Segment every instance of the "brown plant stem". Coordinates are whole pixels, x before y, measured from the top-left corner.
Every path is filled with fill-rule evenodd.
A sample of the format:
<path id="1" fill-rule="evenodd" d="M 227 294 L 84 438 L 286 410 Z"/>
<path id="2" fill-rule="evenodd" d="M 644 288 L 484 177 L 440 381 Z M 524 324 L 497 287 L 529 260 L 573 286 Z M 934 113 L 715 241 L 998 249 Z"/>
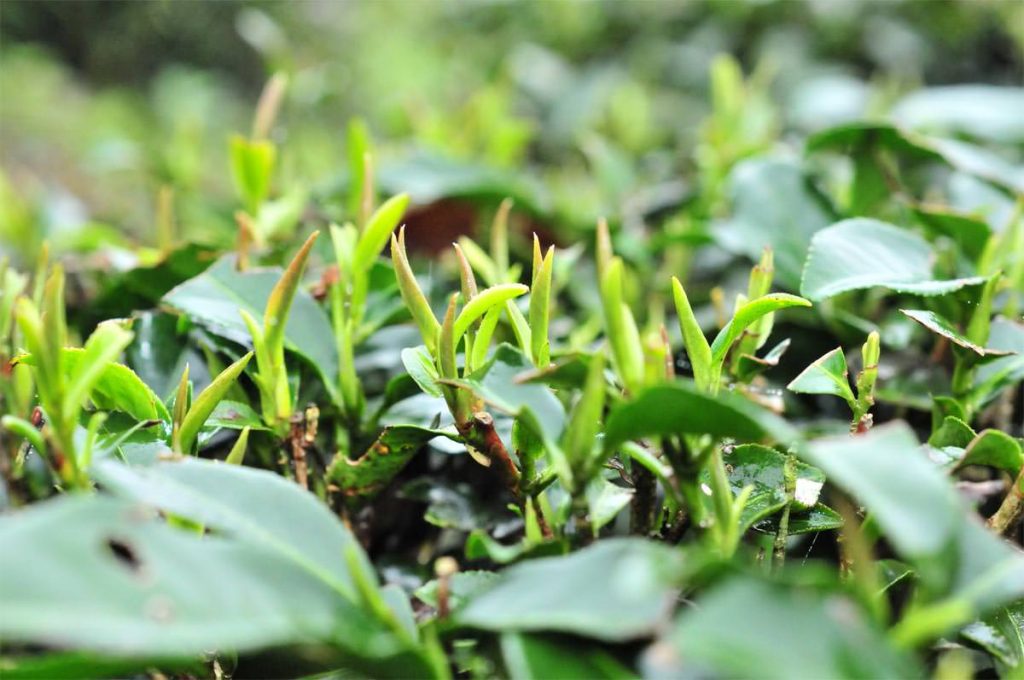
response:
<path id="1" fill-rule="evenodd" d="M 1024 516 L 1024 469 L 1021 470 L 999 508 L 988 520 L 988 526 L 1000 535 L 1007 533 L 1013 529 Z"/>
<path id="2" fill-rule="evenodd" d="M 539 528 L 540 528 L 542 535 L 545 539 L 553 539 L 554 535 L 541 506 L 536 496 L 531 496 L 529 501 L 531 504 L 536 516 Z"/>
<path id="3" fill-rule="evenodd" d="M 656 504 L 656 482 L 654 474 L 641 465 L 634 465 L 632 473 L 632 480 L 635 490 L 632 502 L 631 513 L 631 519 L 632 533 L 644 536 L 650 533 Z"/>
<path id="4" fill-rule="evenodd" d="M 302 413 L 295 413 L 292 418 L 288 440 L 290 445 L 294 465 L 296 482 L 304 489 L 308 489 L 308 465 L 306 455 L 306 432 L 305 419 Z"/>
<path id="5" fill-rule="evenodd" d="M 493 417 L 483 411 L 475 413 L 470 421 L 459 428 L 467 442 L 486 456 L 497 469 L 503 480 L 517 499 L 521 496 L 520 481 L 520 474 L 494 427 Z"/>

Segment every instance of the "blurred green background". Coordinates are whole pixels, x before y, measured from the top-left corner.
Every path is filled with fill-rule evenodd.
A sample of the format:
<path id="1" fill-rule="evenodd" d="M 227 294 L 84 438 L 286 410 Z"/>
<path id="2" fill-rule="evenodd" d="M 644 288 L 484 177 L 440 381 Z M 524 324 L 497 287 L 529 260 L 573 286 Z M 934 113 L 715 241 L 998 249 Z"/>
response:
<path id="1" fill-rule="evenodd" d="M 156 243 L 155 209 L 160 186 L 172 186 L 179 238 L 223 247 L 235 239 L 234 211 L 240 207 L 229 171 L 228 140 L 232 133 L 248 134 L 256 101 L 270 74 L 283 71 L 289 79 L 285 99 L 270 136 L 280 147 L 273 194 L 298 206 L 307 222 L 345 219 L 347 121 L 361 116 L 373 135 L 381 191 L 409 191 L 420 210 L 435 210 L 457 230 L 473 228 L 478 213 L 460 211 L 451 201 L 491 206 L 507 194 L 557 241 L 573 242 L 600 214 L 627 225 L 685 201 L 698 180 L 706 191 L 737 159 L 770 149 L 785 149 L 806 133 L 847 120 L 888 115 L 915 89 L 961 83 L 1021 85 L 1024 72 L 1024 3 L 1007 0 L 853 2 L 844 0 L 731 2 L 392 2 L 66 2 L 3 0 L 0 4 L 0 236 L 4 252 L 25 262 L 46 238 L 59 251 L 115 253 Z M 711 64 L 718 54 L 733 54 L 748 76 L 740 121 L 722 121 L 731 103 L 711 101 L 709 82 Z"/>

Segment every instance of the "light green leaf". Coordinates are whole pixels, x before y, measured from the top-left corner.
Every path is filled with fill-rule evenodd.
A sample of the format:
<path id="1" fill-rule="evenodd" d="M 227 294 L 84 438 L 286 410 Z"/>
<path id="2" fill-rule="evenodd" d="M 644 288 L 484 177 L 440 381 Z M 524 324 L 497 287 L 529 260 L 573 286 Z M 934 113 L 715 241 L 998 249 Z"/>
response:
<path id="1" fill-rule="evenodd" d="M 712 381 L 712 355 L 711 348 L 693 312 L 684 288 L 678 279 L 673 276 L 672 281 L 674 303 L 678 317 L 685 348 L 693 369 L 695 381 L 703 389 L 709 389 Z"/>
<path id="2" fill-rule="evenodd" d="M 712 363 L 719 364 L 723 363 L 729 350 L 735 342 L 749 326 L 767 314 L 789 307 L 810 307 L 811 303 L 807 300 L 800 297 L 782 293 L 778 293 L 764 296 L 748 302 L 737 310 L 730 322 L 720 331 L 711 345 Z"/>
<path id="3" fill-rule="evenodd" d="M 471 300 L 466 304 L 456 318 L 454 325 L 454 337 L 456 344 L 474 322 L 483 316 L 494 307 L 501 305 L 528 292 L 530 288 L 521 284 L 500 284 L 481 291 Z"/>
<path id="4" fill-rule="evenodd" d="M 603 478 L 596 478 L 589 483 L 586 490 L 586 497 L 589 510 L 588 515 L 592 529 L 595 534 L 604 526 L 613 520 L 622 510 L 628 506 L 633 498 L 634 493 L 632 489 L 617 485 Z"/>
<path id="5" fill-rule="evenodd" d="M 224 370 L 194 399 L 185 416 L 177 432 L 177 440 L 174 447 L 178 452 L 186 454 L 190 453 L 201 428 L 233 385 L 252 357 L 252 352 L 250 352 Z"/>
<path id="6" fill-rule="evenodd" d="M 787 389 L 796 393 L 815 394 L 828 394 L 838 396 L 853 404 L 856 400 L 849 382 L 847 363 L 841 346 L 822 356 L 811 364 L 787 385 Z"/>
<path id="7" fill-rule="evenodd" d="M 438 398 L 442 397 L 442 391 L 437 381 L 440 377 L 433 359 L 425 345 L 412 348 L 406 348 L 401 351 L 401 360 L 407 372 L 423 392 Z"/>
<path id="8" fill-rule="evenodd" d="M 391 198 L 378 208 L 371 217 L 359 239 L 352 260 L 354 266 L 367 271 L 387 245 L 392 234 L 401 220 L 409 203 L 409 196 L 405 194 L 400 194 Z"/>
<path id="9" fill-rule="evenodd" d="M 163 403 L 132 370 L 121 364 L 110 362 L 105 367 L 93 386 L 90 397 L 99 409 L 114 410 L 124 412 L 139 421 L 158 419 L 170 422 L 170 415 Z M 79 363 L 85 359 L 85 350 L 77 348 L 64 348 L 61 352 L 61 363 L 64 370 L 70 374 L 76 370 Z M 37 363 L 34 355 L 20 355 L 15 361 L 35 367 Z"/>
<path id="10" fill-rule="evenodd" d="M 132 340 L 133 334 L 122 326 L 120 322 L 115 320 L 101 323 L 88 339 L 81 355 L 68 372 L 63 408 L 66 417 L 72 417 L 81 407 L 84 400 L 97 388 L 100 381 L 106 376 L 108 369 Z"/>
<path id="11" fill-rule="evenodd" d="M 236 134 L 230 141 L 230 157 L 232 174 L 236 188 L 250 213 L 257 214 L 260 204 L 268 197 L 271 176 L 275 162 L 276 152 L 274 144 L 267 140 L 249 140 Z"/>

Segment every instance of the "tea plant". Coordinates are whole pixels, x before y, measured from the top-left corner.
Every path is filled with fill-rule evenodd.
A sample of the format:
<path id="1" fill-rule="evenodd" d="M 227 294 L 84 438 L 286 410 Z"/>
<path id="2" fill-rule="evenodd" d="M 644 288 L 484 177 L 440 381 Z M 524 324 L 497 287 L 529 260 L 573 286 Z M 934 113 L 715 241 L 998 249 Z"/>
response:
<path id="1" fill-rule="evenodd" d="M 277 76 L 267 85 L 249 138 L 232 137 L 228 153 L 237 199 L 234 242 L 211 248 L 176 242 L 170 193 L 161 200 L 162 249 L 122 276 L 104 277 L 72 257 L 51 264 L 45 253 L 31 276 L 6 260 L 0 270 L 0 356 L 3 360 L 0 545 L 0 667 L 5 678 L 66 676 L 243 677 L 248 675 L 414 677 L 1019 677 L 1024 670 L 1024 452 L 1022 446 L 1024 227 L 1019 169 L 979 143 L 872 120 L 842 124 L 801 139 L 802 161 L 779 151 L 779 121 L 761 74 L 745 80 L 736 62 L 724 57 L 712 66 L 712 113 L 699 134 L 694 198 L 643 214 L 639 231 L 620 215 L 568 227 L 557 212 L 515 207 L 513 183 L 472 201 L 457 191 L 436 204 L 418 198 L 416 182 L 381 202 L 375 146 L 359 120 L 349 125 L 347 184 L 318 193 L 281 167 L 288 146 L 269 139 L 286 83 Z M 490 226 L 488 240 L 459 233 L 438 252 L 421 210 L 453 215 L 455 204 Z M 523 131 L 509 117 L 495 116 L 513 144 L 495 157 L 515 159 Z"/>

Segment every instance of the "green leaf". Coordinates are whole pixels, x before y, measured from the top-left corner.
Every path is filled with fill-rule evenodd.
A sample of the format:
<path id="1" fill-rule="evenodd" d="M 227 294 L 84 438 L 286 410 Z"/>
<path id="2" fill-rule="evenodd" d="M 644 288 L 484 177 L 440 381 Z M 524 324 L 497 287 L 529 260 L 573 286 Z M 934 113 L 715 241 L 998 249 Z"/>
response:
<path id="1" fill-rule="evenodd" d="M 784 472 L 787 456 L 772 448 L 756 444 L 743 444 L 722 455 L 729 471 L 728 478 L 734 492 L 738 494 L 745 487 L 752 486 L 754 496 L 762 496 L 772 499 L 773 503 L 785 503 L 787 499 Z M 796 486 L 794 494 L 794 512 L 810 509 L 817 505 L 818 499 L 826 478 L 822 471 L 801 461 L 797 461 L 795 470 L 796 474 Z M 761 517 L 749 519 L 750 524 Z"/>
<path id="2" fill-rule="evenodd" d="M 93 465 L 92 472 L 95 479 L 111 493 L 193 521 L 217 532 L 263 546 L 274 553 L 284 556 L 302 568 L 310 580 L 322 580 L 340 593 L 354 597 L 357 591 L 350 567 L 344 556 L 348 551 L 359 550 L 357 541 L 325 505 L 293 483 L 272 472 L 192 458 L 185 458 L 146 467 L 130 467 L 113 460 L 104 460 Z M 360 551 L 361 578 L 373 581 L 372 568 Z"/>
<path id="3" fill-rule="evenodd" d="M 973 441 L 976 435 L 972 428 L 959 417 L 948 415 L 943 418 L 941 425 L 933 432 L 928 441 L 928 445 L 938 448 L 950 447 L 965 448 Z"/>
<path id="4" fill-rule="evenodd" d="M 536 559 L 514 565 L 501 572 L 493 585 L 481 593 L 474 595 L 454 617 L 460 625 L 495 631 L 555 631 L 572 633 L 607 641 L 623 641 L 650 634 L 672 605 L 677 581 L 683 574 L 684 555 L 677 550 L 642 539 L 611 538 L 563 557 Z"/>
<path id="5" fill-rule="evenodd" d="M 423 392 L 438 398 L 442 397 L 442 392 L 437 382 L 440 377 L 433 359 L 425 345 L 412 348 L 406 348 L 401 351 L 401 360 L 407 372 Z"/>
<path id="6" fill-rule="evenodd" d="M 974 645 L 983 649 L 993 656 L 1008 669 L 1024 669 L 1024 600 L 997 611 L 984 619 L 970 624 L 961 631 L 961 636 Z M 1003 677 L 1013 677 L 1007 673 L 1003 673 Z"/>
<path id="7" fill-rule="evenodd" d="M 740 382 L 749 383 L 753 378 L 778 365 L 781 358 L 786 352 L 791 344 L 791 340 L 787 338 L 777 344 L 763 356 L 759 357 L 753 354 L 741 354 L 737 362 L 736 377 Z"/>
<path id="8" fill-rule="evenodd" d="M 934 333 L 947 339 L 957 346 L 968 350 L 981 357 L 992 356 L 1005 356 L 1011 352 L 1001 350 L 984 348 L 976 344 L 963 335 L 947 320 L 934 312 L 923 310 L 901 310 L 902 313 Z"/>
<path id="9" fill-rule="evenodd" d="M 95 391 L 99 383 L 107 374 L 107 370 L 133 338 L 132 333 L 124 328 L 119 321 L 114 320 L 101 323 L 88 339 L 79 358 L 68 371 L 64 399 L 64 412 L 66 417 L 73 417 L 81 407 L 84 400 Z"/>
<path id="10" fill-rule="evenodd" d="M 987 344 L 990 348 L 1014 353 L 979 366 L 976 370 L 974 387 L 971 393 L 971 400 L 981 406 L 986 405 L 1005 389 L 1014 385 L 1024 378 L 1024 325 L 1016 321 L 1002 318 L 998 318 L 992 321 Z"/>
<path id="11" fill-rule="evenodd" d="M 486 590 L 498 580 L 499 575 L 492 571 L 460 571 L 450 577 L 448 586 L 449 590 L 449 609 L 454 612 L 462 607 L 467 600 Z M 439 583 L 435 580 L 431 580 L 416 590 L 414 594 L 420 600 L 435 609 L 438 605 L 437 592 Z"/>
<path id="12" fill-rule="evenodd" d="M 937 205 L 921 204 L 910 207 L 917 220 L 932 234 L 943 236 L 952 240 L 972 262 L 977 262 L 984 250 L 992 234 L 992 230 L 984 220 L 969 214 L 958 212 L 945 206 Z"/>
<path id="13" fill-rule="evenodd" d="M 596 478 L 589 483 L 586 490 L 586 497 L 589 511 L 588 515 L 592 529 L 595 534 L 604 526 L 613 520 L 632 501 L 634 494 L 633 489 L 617 485 L 603 478 Z"/>
<path id="14" fill-rule="evenodd" d="M 860 155 L 884 149 L 905 159 L 935 163 L 942 163 L 952 168 L 989 181 L 1012 191 L 1020 192 L 1024 186 L 1024 173 L 1002 157 L 983 148 L 958 140 L 927 136 L 904 130 L 885 123 L 859 122 L 828 129 L 811 137 L 806 144 L 808 152 L 827 148 L 844 149 L 849 153 Z"/>
<path id="15" fill-rule="evenodd" d="M 538 678 L 560 677 L 564 678 L 615 679 L 624 680 L 635 677 L 634 673 L 620 664 L 609 652 L 592 645 L 587 645 L 578 641 L 556 640 L 540 636 L 517 633 L 503 633 L 500 639 L 502 658 L 511 680 L 532 680 Z"/>
<path id="16" fill-rule="evenodd" d="M 158 419 L 170 422 L 170 416 L 164 404 L 132 370 L 121 364 L 111 362 L 106 364 L 92 388 L 90 397 L 99 409 L 106 410 L 115 410 L 124 412 L 139 421 Z M 64 370 L 69 374 L 77 370 L 78 364 L 86 358 L 86 350 L 77 348 L 64 348 L 61 352 L 61 363 Z M 15 361 L 36 367 L 37 361 L 33 355 L 21 355 Z"/>
<path id="17" fill-rule="evenodd" d="M 843 520 L 840 514 L 826 505 L 819 503 L 808 511 L 791 514 L 789 522 L 788 535 L 794 535 L 834 530 L 843 527 Z M 778 527 L 769 530 L 773 535 L 777 533 Z"/>
<path id="18" fill-rule="evenodd" d="M 456 344 L 471 326 L 476 321 L 493 308 L 509 301 L 529 291 L 527 286 L 520 284 L 500 284 L 481 291 L 471 300 L 466 304 L 456 318 L 454 325 L 454 339 Z"/>
<path id="19" fill-rule="evenodd" d="M 802 295 L 814 301 L 818 301 L 849 291 L 877 287 L 881 287 L 894 291 L 928 296 L 949 293 L 967 286 L 983 283 L 985 279 L 980 277 L 940 280 L 934 278 L 932 272 L 933 253 L 928 243 L 913 233 L 890 224 L 867 218 L 856 218 L 841 221 L 817 233 L 811 243 L 804 269 L 800 289 Z"/>
<path id="20" fill-rule="evenodd" d="M 239 309 L 245 310 L 255 318 L 262 316 L 272 292 L 282 274 L 279 268 L 259 269 L 237 272 L 235 256 L 226 256 L 218 261 L 204 273 L 174 288 L 164 298 L 164 303 L 220 336 L 243 345 L 251 344 L 250 333 L 239 313 Z M 333 337 L 332 326 L 325 312 L 307 292 L 298 289 L 292 303 L 284 330 L 284 346 L 302 357 L 321 379 L 327 391 L 337 403 L 340 399 L 337 390 L 338 361 L 335 343 L 325 340 Z"/>
<path id="21" fill-rule="evenodd" d="M 0 587 L 0 602 L 6 615 L 0 618 L 0 632 L 7 642 L 68 646 L 128 658 L 196 656 L 212 650 L 245 652 L 273 645 L 322 642 L 340 643 L 369 656 L 393 653 L 399 648 L 394 640 L 380 639 L 381 626 L 323 578 L 312 578 L 299 560 L 250 535 L 203 536 L 165 524 L 152 509 L 131 500 L 93 495 L 61 498 L 0 519 L 0 536 L 6 549 L 0 557 L 0 569 L 6 575 Z M 278 496 L 274 511 L 295 531 L 303 526 L 294 514 L 293 495 Z M 335 546 L 346 530 L 335 520 L 330 532 L 318 538 Z M 254 475 L 254 471 L 234 466 L 219 465 L 228 470 Z M 303 496 L 294 485 L 288 493 Z"/>
<path id="22" fill-rule="evenodd" d="M 693 312 L 684 288 L 678 279 L 673 276 L 672 283 L 674 302 L 678 317 L 685 348 L 693 369 L 694 377 L 699 387 L 703 389 L 710 389 L 712 381 L 712 355 L 711 348 Z"/>
<path id="23" fill-rule="evenodd" d="M 745 255 L 755 262 L 759 260 L 765 247 L 773 249 L 778 280 L 786 289 L 795 290 L 799 287 L 802 268 L 813 235 L 833 222 L 836 216 L 824 195 L 815 188 L 799 163 L 773 157 L 762 157 L 742 161 L 735 166 L 728 179 L 728 192 L 733 208 L 731 218 L 715 231 L 716 236 L 727 250 Z"/>
<path id="24" fill-rule="evenodd" d="M 509 415 L 528 418 L 531 425 L 546 442 L 557 442 L 565 427 L 565 410 L 561 403 L 546 385 L 523 383 L 517 378 L 534 367 L 524 352 L 506 343 L 498 346 L 488 363 L 461 380 L 445 381 L 450 384 L 470 390 L 487 403 Z"/>
<path id="25" fill-rule="evenodd" d="M 728 324 L 720 331 L 711 345 L 712 363 L 719 364 L 723 363 L 732 345 L 743 333 L 750 326 L 767 314 L 789 307 L 810 307 L 811 303 L 807 300 L 800 297 L 782 293 L 767 295 L 745 303 L 734 315 Z"/>
<path id="26" fill-rule="evenodd" d="M 811 364 L 787 385 L 787 389 L 796 393 L 815 394 L 828 394 L 838 396 L 853 404 L 856 399 L 850 386 L 847 365 L 841 346 L 822 356 Z"/>
<path id="27" fill-rule="evenodd" d="M 409 204 L 409 196 L 405 194 L 400 194 L 391 198 L 378 208 L 371 217 L 359 238 L 352 260 L 355 267 L 365 271 L 369 270 L 372 265 L 389 242 L 391 235 L 397 227 L 403 216 Z"/>
<path id="28" fill-rule="evenodd" d="M 230 143 L 230 155 L 232 175 L 238 192 L 250 213 L 257 214 L 260 205 L 268 196 L 271 176 L 276 156 L 276 149 L 272 142 L 265 140 L 250 140 L 235 134 Z"/>
<path id="29" fill-rule="evenodd" d="M 1017 112 L 1024 110 L 1024 88 L 974 84 L 922 88 L 909 93 L 896 103 L 892 112 L 893 118 L 902 124 L 925 132 L 960 133 L 973 137 L 999 143 L 1012 144 L 1024 141 L 1024 124 Z"/>
<path id="30" fill-rule="evenodd" d="M 225 399 L 219 402 L 207 419 L 202 429 L 211 431 L 221 429 L 240 430 L 244 428 L 249 428 L 255 431 L 263 431 L 271 429 L 264 424 L 258 413 L 248 404 Z M 201 443 L 204 435 L 201 433 L 199 438 Z"/>
<path id="31" fill-rule="evenodd" d="M 996 468 L 1008 472 L 1012 477 L 1016 477 L 1020 472 L 1024 459 L 1021 444 L 1011 436 L 1001 431 L 993 429 L 986 429 L 978 434 L 966 447 L 965 454 L 958 464 L 957 468 L 969 465 L 982 465 Z"/>
<path id="32" fill-rule="evenodd" d="M 742 441 L 756 441 L 769 436 L 781 442 L 794 441 L 798 436 L 795 429 L 779 417 L 737 394 L 724 392 L 712 397 L 689 381 L 678 380 L 674 382 L 648 388 L 612 410 L 607 419 L 605 429 L 605 451 L 613 451 L 624 441 L 651 436 L 661 436 L 690 433 L 697 434 L 709 434 L 716 437 L 732 437 Z"/>
<path id="33" fill-rule="evenodd" d="M 945 600 L 960 603 L 966 606 L 961 624 L 995 610 L 1001 606 L 1024 599 L 1024 556 L 1019 550 L 997 536 L 971 514 L 961 525 L 956 542 L 956 550 L 953 560 L 955 572 L 952 583 L 948 590 L 939 591 Z M 947 632 L 950 627 L 945 627 L 937 633 Z"/>
<path id="34" fill-rule="evenodd" d="M 874 428 L 864 435 L 830 437 L 810 442 L 801 455 L 811 463 L 822 469 L 830 481 L 851 493 L 867 507 L 895 549 L 904 556 L 939 572 L 921 575 L 932 582 L 948 580 L 949 564 L 938 558 L 954 545 L 964 520 L 964 511 L 955 491 L 944 474 L 926 458 L 911 429 L 902 422 L 896 421 Z"/>
<path id="35" fill-rule="evenodd" d="M 453 437 L 449 432 L 408 425 L 397 425 L 384 428 L 373 444 L 357 459 L 350 458 L 342 452 L 338 452 L 327 471 L 327 478 L 339 487 L 346 498 L 355 501 L 372 497 L 381 491 L 423 447 L 430 440 L 439 436 Z"/>
<path id="36" fill-rule="evenodd" d="M 178 429 L 175 448 L 179 453 L 190 454 L 200 429 L 233 385 L 252 357 L 250 352 L 224 370 L 194 399 Z"/>
<path id="37" fill-rule="evenodd" d="M 912 658 L 893 649 L 882 632 L 872 627 L 854 603 L 841 593 L 816 592 L 812 590 L 774 585 L 748 577 L 731 580 L 699 599 L 697 607 L 683 609 L 674 631 L 658 645 L 670 644 L 679 665 L 658 669 L 661 677 L 678 676 L 683 667 L 699 676 L 777 678 L 821 678 L 918 677 L 922 674 Z"/>

